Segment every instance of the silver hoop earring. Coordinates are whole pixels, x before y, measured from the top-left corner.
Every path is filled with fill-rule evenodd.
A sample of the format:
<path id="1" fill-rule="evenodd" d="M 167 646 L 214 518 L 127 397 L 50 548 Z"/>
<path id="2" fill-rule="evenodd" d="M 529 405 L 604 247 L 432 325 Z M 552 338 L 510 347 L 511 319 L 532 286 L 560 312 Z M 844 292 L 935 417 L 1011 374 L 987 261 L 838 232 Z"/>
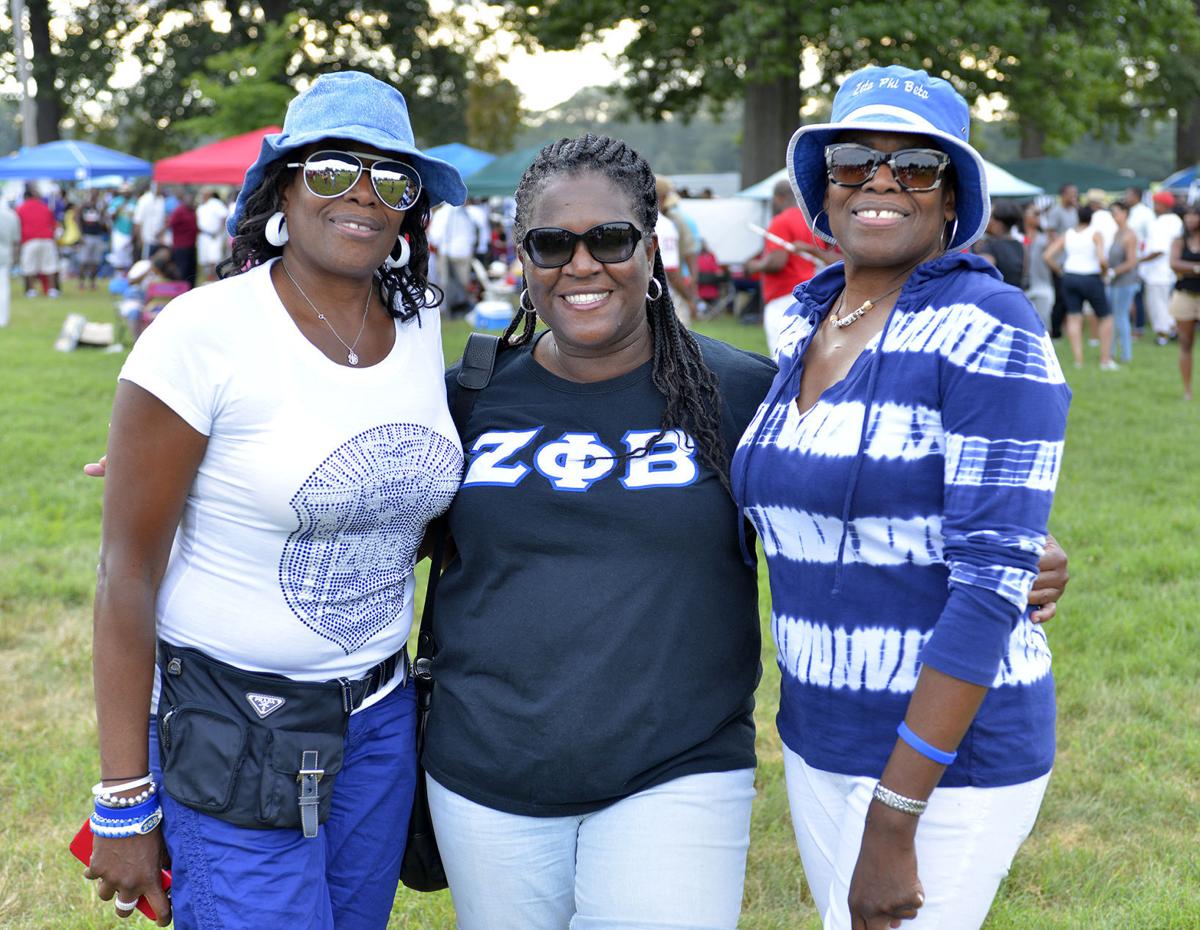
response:
<path id="1" fill-rule="evenodd" d="M 289 241 L 289 234 L 287 228 L 285 214 L 281 211 L 276 211 L 268 220 L 264 228 L 264 235 L 269 244 L 280 248 Z"/>
<path id="2" fill-rule="evenodd" d="M 519 300 L 519 305 L 522 311 L 532 316 L 536 316 L 537 310 L 532 304 L 528 289 L 527 288 L 522 290 Z"/>
<path id="3" fill-rule="evenodd" d="M 957 237 L 958 227 L 958 219 L 956 215 L 953 219 L 953 225 L 948 239 L 947 239 L 944 251 L 949 249 Z"/>
<path id="4" fill-rule="evenodd" d="M 658 279 L 652 276 L 650 279 L 650 284 L 657 288 L 657 293 L 652 294 L 648 291 L 646 296 L 648 301 L 653 302 L 658 300 L 662 297 L 663 289 L 661 284 Z"/>
<path id="5" fill-rule="evenodd" d="M 813 218 L 812 225 L 812 232 L 820 237 L 819 228 L 819 222 L 820 216 L 824 215 L 828 218 L 826 211 L 822 208 Z M 836 244 L 836 240 L 833 236 L 831 228 L 829 234 L 829 241 Z"/>
<path id="6" fill-rule="evenodd" d="M 402 234 L 397 240 L 399 252 L 398 255 L 389 254 L 384 263 L 385 267 L 392 269 L 398 269 L 407 266 L 410 260 L 411 254 L 411 248 L 406 238 Z"/>

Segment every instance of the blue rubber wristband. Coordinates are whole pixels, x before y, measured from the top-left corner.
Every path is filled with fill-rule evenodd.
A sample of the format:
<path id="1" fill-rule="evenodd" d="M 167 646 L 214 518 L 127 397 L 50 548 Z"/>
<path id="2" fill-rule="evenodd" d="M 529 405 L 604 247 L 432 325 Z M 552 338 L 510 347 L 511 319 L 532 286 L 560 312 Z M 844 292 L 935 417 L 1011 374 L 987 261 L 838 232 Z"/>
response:
<path id="1" fill-rule="evenodd" d="M 938 749 L 925 741 L 910 729 L 905 721 L 901 721 L 897 729 L 898 736 L 913 749 L 927 758 L 942 765 L 950 765 L 957 759 L 957 752 L 946 752 Z"/>

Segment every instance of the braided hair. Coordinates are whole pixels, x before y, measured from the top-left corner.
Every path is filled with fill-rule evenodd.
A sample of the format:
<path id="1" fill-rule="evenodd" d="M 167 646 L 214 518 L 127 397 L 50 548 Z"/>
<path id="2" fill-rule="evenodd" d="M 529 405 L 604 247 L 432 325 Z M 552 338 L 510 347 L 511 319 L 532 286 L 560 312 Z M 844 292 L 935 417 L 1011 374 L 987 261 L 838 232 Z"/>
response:
<path id="1" fill-rule="evenodd" d="M 705 363 L 697 340 L 677 319 L 660 251 L 655 252 L 652 274 L 661 290 L 657 299 L 646 299 L 646 312 L 652 344 L 652 383 L 667 400 L 659 433 L 634 454 L 644 457 L 672 429 L 682 429 L 693 437 L 701 462 L 715 471 L 728 492 L 729 454 L 721 433 L 722 403 L 716 375 Z M 599 173 L 628 195 L 643 234 L 652 235 L 659 215 L 654 173 L 647 161 L 623 141 L 589 133 L 577 138 L 563 138 L 543 148 L 523 175 L 516 191 L 515 239 L 522 241 L 539 196 L 553 178 L 590 173 Z M 515 347 L 531 343 L 536 325 L 535 313 L 519 313 L 505 333 L 504 342 Z"/>
<path id="2" fill-rule="evenodd" d="M 428 247 L 425 231 L 430 212 L 430 200 L 423 189 L 417 201 L 406 213 L 399 232 L 409 241 L 411 252 L 409 263 L 400 269 L 381 266 L 375 270 L 374 277 L 384 306 L 392 316 L 405 320 L 417 315 L 420 310 L 438 306 L 443 298 L 442 290 L 427 281 Z M 287 168 L 282 158 L 266 165 L 261 183 L 245 200 L 237 225 L 230 256 L 216 267 L 219 279 L 235 276 L 282 254 L 282 248 L 267 242 L 264 229 L 270 217 L 281 209 L 282 191 L 294 170 Z"/>

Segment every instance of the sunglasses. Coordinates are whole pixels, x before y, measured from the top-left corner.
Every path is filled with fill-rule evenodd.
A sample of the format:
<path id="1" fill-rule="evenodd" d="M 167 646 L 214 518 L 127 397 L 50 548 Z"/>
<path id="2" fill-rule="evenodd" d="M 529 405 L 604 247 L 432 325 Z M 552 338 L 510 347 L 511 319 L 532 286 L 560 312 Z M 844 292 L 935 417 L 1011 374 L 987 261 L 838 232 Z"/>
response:
<path id="1" fill-rule="evenodd" d="M 529 230 L 522 241 L 524 251 L 535 265 L 542 268 L 559 268 L 570 262 L 580 241 L 584 242 L 591 256 L 598 262 L 609 264 L 624 262 L 631 257 L 643 234 L 633 223 L 623 221 L 598 224 L 580 234 L 558 227 L 543 227 Z"/>
<path id="2" fill-rule="evenodd" d="M 369 173 L 374 191 L 385 206 L 398 211 L 408 210 L 416 203 L 422 188 L 421 178 L 416 169 L 405 163 L 364 153 L 330 150 L 322 150 L 312 154 L 302 163 L 287 163 L 286 168 L 303 168 L 303 180 L 309 192 L 320 198 L 334 198 L 344 195 L 356 185 L 364 168 L 364 160 L 370 162 Z"/>
<path id="3" fill-rule="evenodd" d="M 949 162 L 949 155 L 936 149 L 912 148 L 886 153 L 861 144 L 845 143 L 826 146 L 825 157 L 829 180 L 836 185 L 846 187 L 860 187 L 874 178 L 880 165 L 886 164 L 900 187 L 906 191 L 927 192 L 939 188 L 945 169 Z"/>

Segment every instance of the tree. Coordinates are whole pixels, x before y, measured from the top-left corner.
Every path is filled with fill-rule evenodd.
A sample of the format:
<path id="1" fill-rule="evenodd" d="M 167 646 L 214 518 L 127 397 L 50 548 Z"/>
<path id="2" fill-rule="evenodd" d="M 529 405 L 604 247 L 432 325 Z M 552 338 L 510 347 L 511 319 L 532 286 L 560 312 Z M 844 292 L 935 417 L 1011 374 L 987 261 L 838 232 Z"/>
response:
<path id="1" fill-rule="evenodd" d="M 621 56 L 629 70 L 624 86 L 632 106 L 642 114 L 693 113 L 703 104 L 745 96 L 743 181 L 749 184 L 780 165 L 788 136 L 798 123 L 803 92 L 798 83 L 802 62 L 812 63 L 817 75 L 809 96 L 830 96 L 841 76 L 867 63 L 904 64 L 950 79 L 969 100 L 1002 96 L 1021 139 L 1023 156 L 1056 151 L 1090 130 L 1122 130 L 1136 119 L 1139 98 L 1156 99 L 1161 92 L 1163 39 L 1179 28 L 1178 16 L 1194 19 L 1193 0 L 1036 0 L 1016 4 L 1008 0 L 855 0 L 778 0 L 772 3 L 676 0 L 636 6 L 616 0 L 548 0 L 536 8 L 509 1 L 505 6 L 510 24 L 547 48 L 567 48 L 596 37 L 625 18 L 638 22 L 639 34 Z M 1195 57 L 1180 56 L 1180 65 L 1195 70 Z"/>
<path id="2" fill-rule="evenodd" d="M 64 10 L 50 9 L 50 0 L 25 0 L 28 22 L 28 38 L 33 51 L 30 61 L 31 73 L 36 83 L 37 136 L 40 143 L 60 139 L 60 126 L 72 112 L 72 100 L 92 96 L 111 76 L 119 56 L 119 46 L 105 37 L 118 28 L 127 11 L 121 0 L 95 0 L 83 7 L 72 5 Z M 51 30 L 51 16 L 59 18 L 60 29 Z M 16 76 L 10 59 L 6 64 L 9 75 Z"/>
<path id="3" fill-rule="evenodd" d="M 500 76 L 494 61 L 477 62 L 472 69 L 467 91 L 467 103 L 465 117 L 467 130 L 466 139 L 469 145 L 488 152 L 507 152 L 513 148 L 514 140 L 522 125 L 522 112 L 520 92 L 514 84 Z"/>
<path id="4" fill-rule="evenodd" d="M 434 15 L 427 0 L 381 0 L 365 5 L 358 0 L 92 0 L 87 4 L 56 4 L 49 0 L 27 0 L 33 75 L 37 81 L 40 140 L 58 138 L 60 128 L 151 158 L 173 153 L 198 141 L 198 135 L 226 134 L 226 128 L 269 110 L 279 114 L 280 88 L 288 88 L 286 100 L 321 72 L 349 68 L 366 71 L 403 89 L 419 140 L 426 145 L 465 137 L 469 58 L 457 43 L 452 12 Z M 130 57 L 140 65 L 141 78 L 131 86 L 114 87 L 110 84 L 117 62 Z M 284 27 L 297 42 L 291 54 L 282 54 L 282 35 L 270 32 Z M 259 90 L 267 90 L 266 100 L 254 98 Z"/>

